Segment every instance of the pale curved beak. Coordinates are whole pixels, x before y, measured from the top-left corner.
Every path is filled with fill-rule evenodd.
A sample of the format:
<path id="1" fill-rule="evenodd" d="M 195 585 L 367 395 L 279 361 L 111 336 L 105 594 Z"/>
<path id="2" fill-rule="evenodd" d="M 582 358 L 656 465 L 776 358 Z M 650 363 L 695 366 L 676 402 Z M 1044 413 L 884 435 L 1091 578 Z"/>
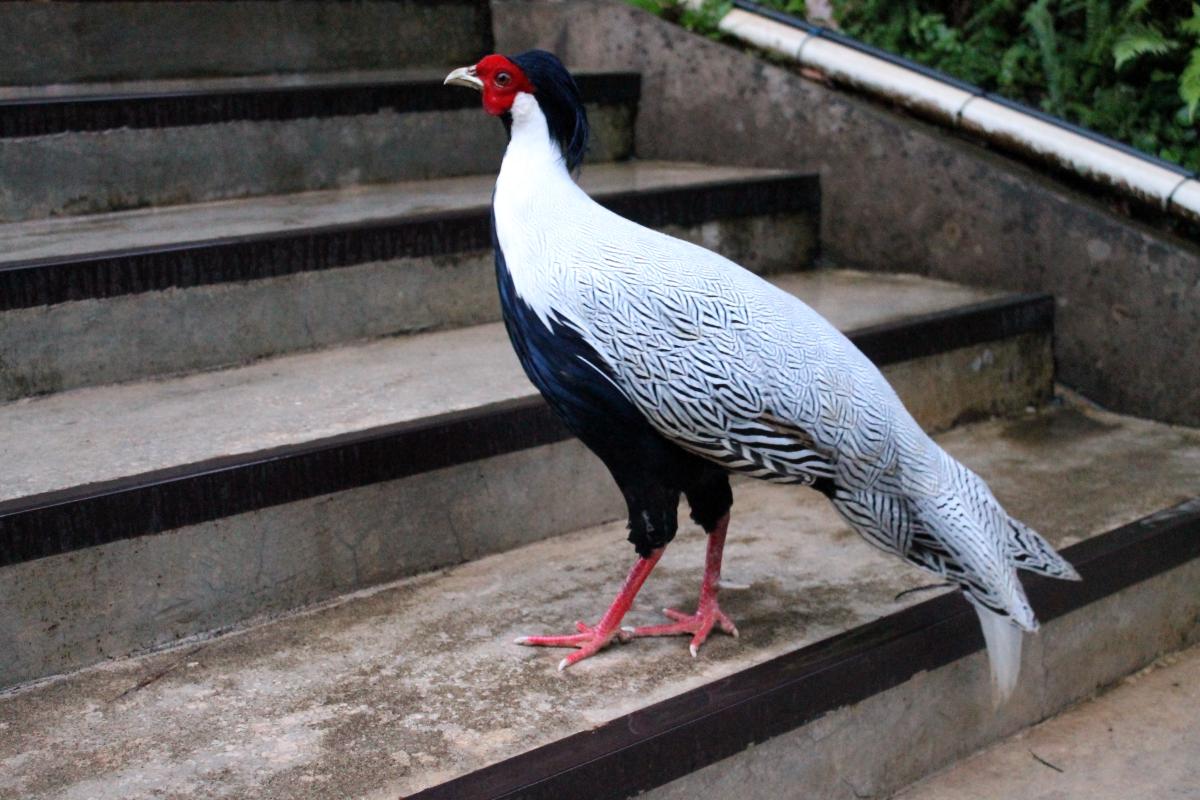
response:
<path id="1" fill-rule="evenodd" d="M 463 86 L 474 89 L 481 92 L 483 88 L 483 82 L 476 76 L 476 70 L 474 66 L 467 67 L 461 67 L 452 71 L 444 80 L 444 85 L 454 85 Z"/>

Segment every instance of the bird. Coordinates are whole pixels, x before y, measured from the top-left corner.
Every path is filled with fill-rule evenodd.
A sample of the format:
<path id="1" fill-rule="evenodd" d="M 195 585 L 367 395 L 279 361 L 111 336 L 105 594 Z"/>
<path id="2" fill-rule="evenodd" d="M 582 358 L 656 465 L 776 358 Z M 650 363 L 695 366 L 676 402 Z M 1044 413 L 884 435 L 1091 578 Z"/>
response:
<path id="1" fill-rule="evenodd" d="M 993 698 L 997 706 L 1011 695 L 1017 683 L 1023 634 L 1039 627 L 1016 571 L 1078 581 L 1079 574 L 1040 534 L 1007 513 L 981 478 L 948 454 L 921 429 L 876 366 L 846 337 L 808 305 L 719 254 L 629 221 L 592 200 L 575 182 L 590 139 L 587 115 L 575 80 L 556 55 L 534 49 L 514 56 L 492 54 L 448 74 L 443 83 L 480 91 L 484 111 L 501 119 L 509 136 L 491 201 L 492 238 L 503 323 L 524 371 L 562 422 L 607 466 L 627 505 L 629 538 L 638 556 L 612 604 L 595 624 L 577 622 L 574 634 L 519 637 L 517 644 L 573 648 L 558 667 L 560 671 L 613 644 L 648 636 L 689 635 L 693 658 L 715 628 L 736 637 L 739 630 L 718 604 L 721 564 L 732 508 L 731 474 L 806 487 L 824 494 L 847 524 L 868 542 L 956 585 L 978 614 L 989 657 Z M 670 623 L 640 627 L 621 626 L 634 599 L 677 532 L 680 497 L 688 502 L 691 519 L 707 533 L 706 562 L 695 613 L 666 609 Z"/>

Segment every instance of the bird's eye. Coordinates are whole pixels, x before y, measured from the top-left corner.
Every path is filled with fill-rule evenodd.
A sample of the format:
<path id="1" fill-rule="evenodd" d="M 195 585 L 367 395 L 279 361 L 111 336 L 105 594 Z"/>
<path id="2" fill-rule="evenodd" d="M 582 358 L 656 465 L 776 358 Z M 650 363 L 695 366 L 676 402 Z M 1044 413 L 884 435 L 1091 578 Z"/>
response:
<path id="1" fill-rule="evenodd" d="M 504 87 L 508 86 L 511 82 L 511 75 L 506 72 L 498 72 L 494 80 L 497 86 Z"/>

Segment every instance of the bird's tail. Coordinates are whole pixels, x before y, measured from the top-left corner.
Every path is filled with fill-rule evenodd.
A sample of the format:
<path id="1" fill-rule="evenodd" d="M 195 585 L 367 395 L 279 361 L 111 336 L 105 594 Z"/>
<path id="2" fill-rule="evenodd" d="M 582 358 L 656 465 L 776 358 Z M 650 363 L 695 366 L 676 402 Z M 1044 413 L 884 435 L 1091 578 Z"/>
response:
<path id="1" fill-rule="evenodd" d="M 990 666 L 993 707 L 998 708 L 1010 698 L 1016 686 L 1020 670 L 1023 639 L 1024 633 L 1012 620 L 1009 616 L 997 613 L 976 602 L 972 602 L 981 624 Z"/>
<path id="2" fill-rule="evenodd" d="M 1009 556 L 1015 567 L 1049 577 L 1066 580 L 1079 581 L 1081 577 L 1071 564 L 1064 559 L 1042 536 L 1028 526 L 999 509 L 1005 520 L 1009 531 Z"/>
<path id="3" fill-rule="evenodd" d="M 835 507 L 867 540 L 957 584 L 976 609 L 985 638 L 991 669 L 994 702 L 999 706 L 1012 695 L 1019 677 L 1023 632 L 1035 632 L 1039 625 L 1017 574 L 1019 569 L 1061 579 L 1079 580 L 1079 574 L 1041 535 L 1007 514 L 981 479 L 946 455 L 954 485 L 937 495 L 910 495 L 902 498 L 876 491 L 854 491 L 839 487 L 831 498 Z"/>
<path id="4" fill-rule="evenodd" d="M 1020 669 L 1023 631 L 1035 632 L 1039 626 L 1015 571 L 1022 570 L 1058 579 L 1079 581 L 1081 577 L 1071 564 L 1058 553 L 1044 538 L 1029 526 L 1010 516 L 995 499 L 982 481 L 972 474 L 980 489 L 979 495 L 983 500 L 980 521 L 985 528 L 999 535 L 1006 562 L 1002 571 L 1006 587 L 999 592 L 1004 598 L 1004 614 L 989 608 L 968 595 L 978 615 L 985 639 L 991 670 L 993 703 L 997 708 L 1008 700 L 1015 688 Z"/>

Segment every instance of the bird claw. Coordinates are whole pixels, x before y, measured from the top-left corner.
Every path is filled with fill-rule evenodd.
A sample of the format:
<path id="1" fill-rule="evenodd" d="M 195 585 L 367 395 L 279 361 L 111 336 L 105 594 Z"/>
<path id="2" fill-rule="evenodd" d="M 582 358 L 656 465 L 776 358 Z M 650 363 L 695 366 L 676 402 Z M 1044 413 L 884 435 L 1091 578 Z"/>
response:
<path id="1" fill-rule="evenodd" d="M 693 614 L 688 614 L 669 608 L 663 609 L 663 613 L 674 622 L 665 624 L 635 628 L 629 631 L 629 637 L 634 638 L 692 634 L 692 640 L 688 647 L 693 658 L 698 656 L 699 649 L 705 642 L 714 626 L 735 638 L 739 636 L 736 626 L 726 614 L 721 611 L 714 598 L 711 602 L 705 603 Z"/>
<path id="2" fill-rule="evenodd" d="M 606 631 L 597 626 L 590 626 L 581 621 L 576 621 L 576 628 L 579 633 L 559 636 L 523 636 L 514 640 L 515 644 L 530 646 L 557 647 L 574 647 L 578 649 L 561 660 L 558 665 L 558 670 L 562 671 L 581 660 L 595 654 L 615 640 L 623 643 L 632 638 L 626 629 L 615 628 Z"/>

